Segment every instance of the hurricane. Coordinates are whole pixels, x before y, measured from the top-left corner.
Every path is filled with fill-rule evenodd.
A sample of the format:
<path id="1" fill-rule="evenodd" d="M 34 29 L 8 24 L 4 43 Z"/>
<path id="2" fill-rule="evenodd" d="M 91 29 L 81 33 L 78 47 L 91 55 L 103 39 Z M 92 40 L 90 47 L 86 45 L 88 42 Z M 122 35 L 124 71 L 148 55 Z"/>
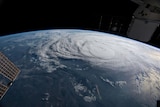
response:
<path id="1" fill-rule="evenodd" d="M 80 106 L 89 107 L 117 107 L 121 106 L 126 107 L 156 107 L 156 101 L 160 99 L 160 49 L 145 43 L 113 34 L 97 31 L 74 29 L 53 29 L 51 30 L 43 30 L 26 32 L 8 35 L 0 38 L 0 50 L 17 65 L 21 72 L 14 85 L 0 104 L 9 105 L 7 107 L 20 105 L 24 107 L 28 107 L 30 102 L 36 106 L 42 107 L 47 105 L 51 107 L 57 107 L 61 106 L 72 107 Z M 9 100 L 10 103 L 4 103 Z"/>
<path id="2" fill-rule="evenodd" d="M 69 59 L 79 59 L 87 61 L 95 65 L 112 69 L 120 69 L 123 71 L 128 71 L 132 69 L 137 69 L 146 68 L 146 66 L 155 66 L 155 61 L 157 66 L 160 64 L 159 49 L 142 43 L 137 41 L 126 38 L 121 37 L 116 35 L 97 32 L 82 32 L 78 30 L 78 35 L 77 33 L 67 32 L 65 30 L 61 32 L 56 31 L 56 36 L 55 33 L 53 37 L 52 33 L 48 34 L 43 33 L 39 34 L 42 35 L 46 38 L 45 39 L 34 44 L 35 45 L 37 46 L 36 49 L 31 50 L 38 55 L 40 60 L 46 64 L 51 62 L 51 60 L 57 63 L 58 63 L 58 57 Z M 149 61 L 149 65 L 143 64 Z M 153 62 L 153 57 L 155 57 L 155 60 Z M 154 49 L 152 52 L 149 50 Z M 136 65 L 136 68 L 132 68 L 135 67 Z M 53 58 L 54 60 L 51 59 Z M 55 61 L 57 58 L 56 62 Z"/>

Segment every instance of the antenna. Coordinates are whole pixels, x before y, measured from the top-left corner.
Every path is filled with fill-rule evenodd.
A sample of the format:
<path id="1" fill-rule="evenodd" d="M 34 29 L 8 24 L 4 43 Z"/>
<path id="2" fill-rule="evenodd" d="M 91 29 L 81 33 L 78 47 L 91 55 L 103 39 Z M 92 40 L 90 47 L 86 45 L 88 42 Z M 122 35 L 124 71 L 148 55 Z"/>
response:
<path id="1" fill-rule="evenodd" d="M 99 25 L 99 31 L 101 29 L 102 17 L 101 15 Z"/>

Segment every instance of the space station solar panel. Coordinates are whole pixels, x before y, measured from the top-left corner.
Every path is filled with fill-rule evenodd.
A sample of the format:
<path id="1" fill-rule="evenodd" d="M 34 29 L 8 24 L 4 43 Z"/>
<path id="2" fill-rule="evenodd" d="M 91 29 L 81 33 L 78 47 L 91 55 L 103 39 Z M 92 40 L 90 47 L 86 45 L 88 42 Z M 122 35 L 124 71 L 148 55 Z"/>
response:
<path id="1" fill-rule="evenodd" d="M 12 84 L 12 83 L 16 78 L 20 71 L 6 56 L 0 52 L 0 101 L 5 94 L 9 88 Z"/>
<path id="2" fill-rule="evenodd" d="M 7 86 L 0 83 L 0 99 L 4 96 L 7 91 L 9 87 L 7 87 Z"/>
<path id="3" fill-rule="evenodd" d="M 0 74 L 4 76 L 10 80 L 10 81 L 14 81 L 19 73 L 20 71 L 7 57 L 0 52 Z"/>

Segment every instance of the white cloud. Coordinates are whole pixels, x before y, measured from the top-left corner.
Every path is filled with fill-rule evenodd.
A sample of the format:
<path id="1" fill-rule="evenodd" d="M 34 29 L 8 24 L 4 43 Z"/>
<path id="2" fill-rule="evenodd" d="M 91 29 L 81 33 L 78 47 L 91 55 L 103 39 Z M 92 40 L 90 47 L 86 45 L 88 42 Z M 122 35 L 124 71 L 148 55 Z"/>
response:
<path id="1" fill-rule="evenodd" d="M 81 84 L 76 84 L 74 87 L 75 91 L 78 93 L 81 91 L 86 92 L 87 91 L 87 87 L 86 87 Z"/>
<path id="2" fill-rule="evenodd" d="M 94 96 L 84 96 L 83 99 L 87 102 L 89 102 L 96 101 L 96 97 Z"/>
<path id="3" fill-rule="evenodd" d="M 90 89 L 86 87 L 88 86 L 85 86 L 81 83 L 76 82 L 75 79 L 73 79 L 72 84 L 74 89 L 78 96 L 82 97 L 84 101 L 89 102 L 90 102 L 96 101 L 96 97 L 95 94 L 94 96 L 95 92 L 94 90 L 96 89 L 96 87 L 90 90 Z"/>
<path id="4" fill-rule="evenodd" d="M 103 81 L 109 84 L 113 87 L 117 87 L 117 86 L 121 88 L 125 85 L 127 85 L 127 82 L 125 81 L 120 80 L 122 81 L 112 81 L 107 78 L 100 77 Z"/>

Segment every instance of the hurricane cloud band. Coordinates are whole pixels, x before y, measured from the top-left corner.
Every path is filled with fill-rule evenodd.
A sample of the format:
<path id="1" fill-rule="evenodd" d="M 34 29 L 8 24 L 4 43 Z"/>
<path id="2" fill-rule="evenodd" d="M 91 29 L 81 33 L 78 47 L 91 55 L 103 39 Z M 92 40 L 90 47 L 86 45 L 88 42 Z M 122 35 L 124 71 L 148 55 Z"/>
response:
<path id="1" fill-rule="evenodd" d="M 132 67 L 136 65 L 137 69 L 146 68 L 147 64 L 155 66 L 154 65 L 157 60 L 157 64 L 160 64 L 158 61 L 160 59 L 159 54 L 157 49 L 151 50 L 152 47 L 142 43 L 132 40 L 114 35 L 105 33 L 95 32 L 85 31 L 87 32 L 81 31 L 73 32 L 65 30 L 63 32 L 61 31 L 59 32 L 55 30 L 55 31 L 50 32 L 50 34 L 41 34 L 42 37 L 46 36 L 45 39 L 41 39 L 41 40 L 37 45 L 36 49 L 34 51 L 40 58 L 41 61 L 47 64 L 47 63 L 54 62 L 58 65 L 59 63 L 57 58 L 59 57 L 71 59 L 81 59 L 89 62 L 95 65 L 101 66 L 102 67 L 106 67 L 111 69 L 115 69 L 119 68 L 123 71 L 128 71 L 128 69 L 134 69 L 130 67 Z M 157 56 L 153 62 L 153 57 L 156 53 L 158 55 Z M 154 55 L 151 54 L 154 53 Z"/>

